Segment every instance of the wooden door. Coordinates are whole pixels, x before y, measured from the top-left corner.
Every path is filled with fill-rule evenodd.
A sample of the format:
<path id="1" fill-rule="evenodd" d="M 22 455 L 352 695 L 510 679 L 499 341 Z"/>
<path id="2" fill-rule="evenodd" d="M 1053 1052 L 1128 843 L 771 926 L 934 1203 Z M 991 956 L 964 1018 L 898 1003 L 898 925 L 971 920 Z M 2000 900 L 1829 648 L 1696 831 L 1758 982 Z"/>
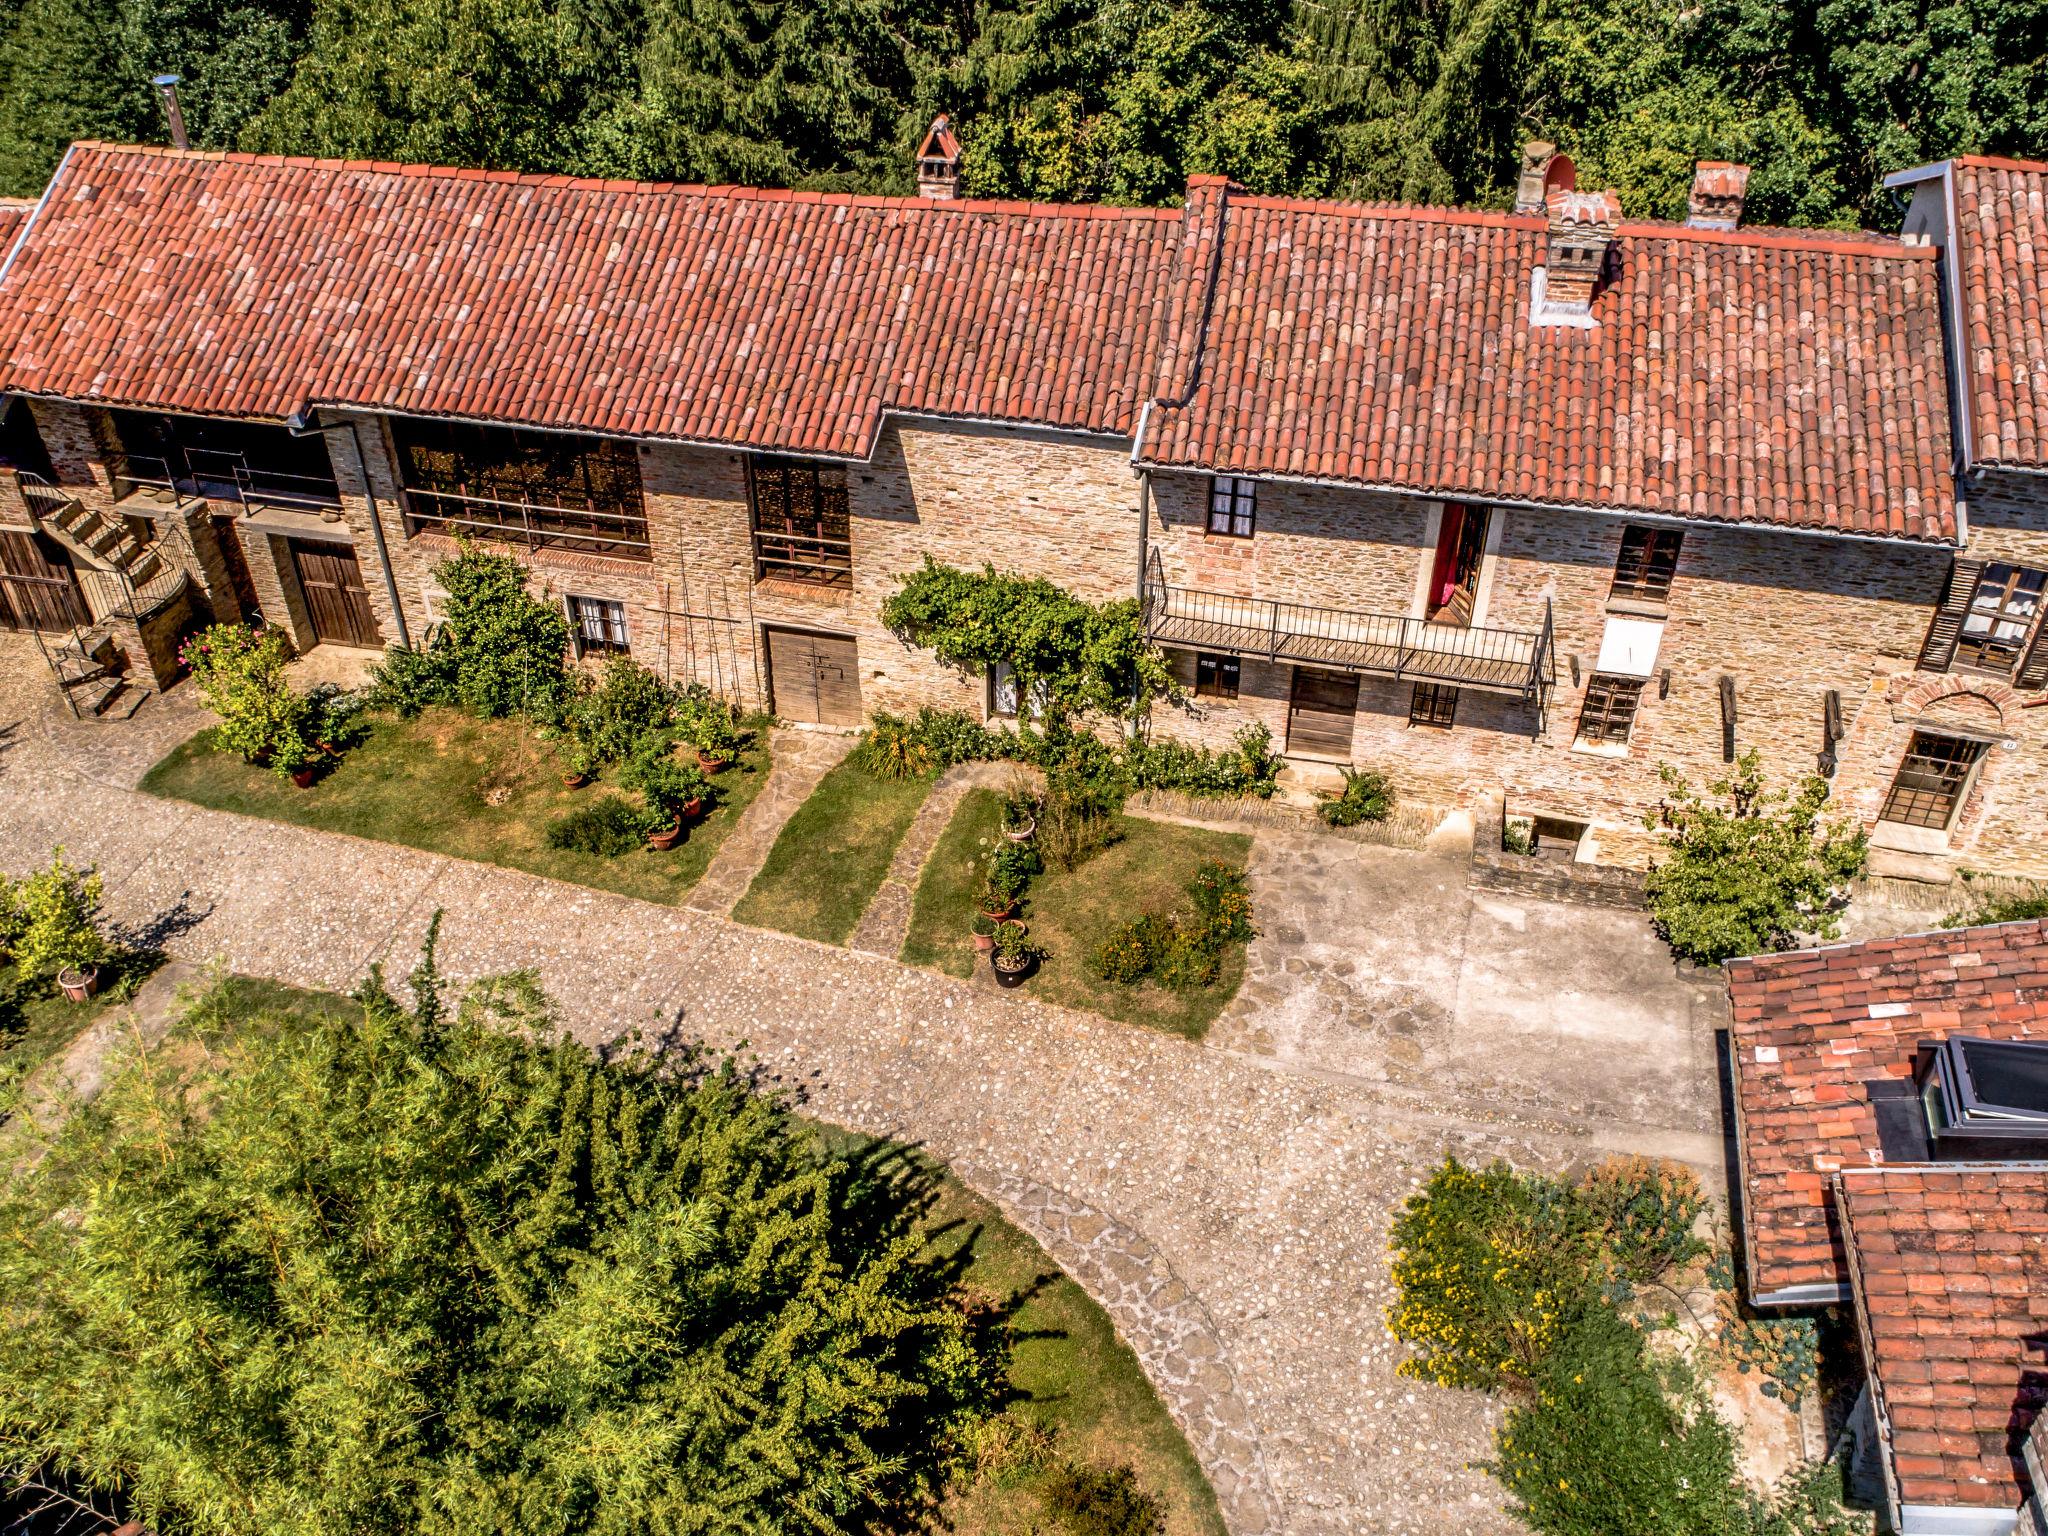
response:
<path id="1" fill-rule="evenodd" d="M 775 712 L 785 719 L 797 722 L 852 726 L 861 723 L 857 646 L 854 639 L 792 630 L 768 630 L 770 676 Z"/>
<path id="2" fill-rule="evenodd" d="M 1290 754 L 1349 762 L 1359 686 L 1357 676 L 1299 667 L 1294 668 L 1286 750 Z"/>
<path id="3" fill-rule="evenodd" d="M 212 522 L 216 538 L 242 618 L 252 624 L 262 623 L 264 619 L 243 545 L 237 531 L 238 518 L 232 516 L 214 516 Z"/>
<path id="4" fill-rule="evenodd" d="M 90 618 L 71 566 L 43 536 L 24 531 L 0 531 L 0 625 L 17 629 L 64 630 L 89 624 Z"/>
<path id="5" fill-rule="evenodd" d="M 290 540 L 289 544 L 317 640 L 371 648 L 382 643 L 369 604 L 359 563 L 352 547 Z"/>

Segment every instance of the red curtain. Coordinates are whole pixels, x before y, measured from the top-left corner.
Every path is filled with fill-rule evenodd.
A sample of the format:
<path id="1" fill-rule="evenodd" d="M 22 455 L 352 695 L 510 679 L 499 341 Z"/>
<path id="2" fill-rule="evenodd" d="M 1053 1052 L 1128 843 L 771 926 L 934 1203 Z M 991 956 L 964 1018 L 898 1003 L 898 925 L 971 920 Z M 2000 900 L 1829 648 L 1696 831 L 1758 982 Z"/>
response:
<path id="1" fill-rule="evenodd" d="M 1457 582 L 1456 561 L 1467 509 L 1461 504 L 1448 503 L 1444 506 L 1430 583 L 1430 607 L 1433 612 L 1447 604 L 1456 590 Z"/>

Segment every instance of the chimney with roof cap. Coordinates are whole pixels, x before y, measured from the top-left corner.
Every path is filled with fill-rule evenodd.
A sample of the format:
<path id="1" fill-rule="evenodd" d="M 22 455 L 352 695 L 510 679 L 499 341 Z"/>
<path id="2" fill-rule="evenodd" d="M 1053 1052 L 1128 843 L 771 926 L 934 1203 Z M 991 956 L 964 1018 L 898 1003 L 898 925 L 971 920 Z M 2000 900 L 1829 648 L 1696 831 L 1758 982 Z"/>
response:
<path id="1" fill-rule="evenodd" d="M 1723 162 L 1702 161 L 1697 163 L 1694 183 L 1689 198 L 1686 225 L 1696 228 L 1731 231 L 1739 227 L 1750 168 L 1746 165 Z"/>
<path id="2" fill-rule="evenodd" d="M 1572 190 L 1576 184 L 1575 166 L 1570 156 L 1559 153 L 1552 142 L 1533 140 L 1524 144 L 1514 212 L 1521 214 L 1540 214 L 1545 211 L 1548 194 L 1553 190 Z"/>
<path id="3" fill-rule="evenodd" d="M 1545 265 L 1534 274 L 1535 292 L 1531 318 L 1536 324 L 1591 324 L 1591 303 L 1622 214 L 1617 193 L 1611 190 L 1592 192 L 1552 189 L 1547 200 L 1548 227 Z"/>
<path id="4" fill-rule="evenodd" d="M 948 116 L 941 114 L 934 118 L 917 152 L 918 193 L 920 197 L 936 200 L 951 200 L 956 197 L 960 165 L 960 146 L 951 131 Z"/>

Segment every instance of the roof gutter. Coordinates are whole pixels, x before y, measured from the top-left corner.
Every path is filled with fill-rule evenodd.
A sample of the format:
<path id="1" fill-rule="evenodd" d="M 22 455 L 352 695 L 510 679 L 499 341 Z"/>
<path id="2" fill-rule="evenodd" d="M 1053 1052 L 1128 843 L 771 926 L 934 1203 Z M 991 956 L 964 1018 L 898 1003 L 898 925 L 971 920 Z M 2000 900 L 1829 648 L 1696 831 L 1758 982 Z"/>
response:
<path id="1" fill-rule="evenodd" d="M 67 146 L 58 166 L 40 195 L 4 259 L 0 261 L 0 286 L 4 286 L 5 281 L 20 251 L 24 248 L 30 231 L 43 212 L 55 186 L 62 177 L 78 146 L 74 142 Z"/>

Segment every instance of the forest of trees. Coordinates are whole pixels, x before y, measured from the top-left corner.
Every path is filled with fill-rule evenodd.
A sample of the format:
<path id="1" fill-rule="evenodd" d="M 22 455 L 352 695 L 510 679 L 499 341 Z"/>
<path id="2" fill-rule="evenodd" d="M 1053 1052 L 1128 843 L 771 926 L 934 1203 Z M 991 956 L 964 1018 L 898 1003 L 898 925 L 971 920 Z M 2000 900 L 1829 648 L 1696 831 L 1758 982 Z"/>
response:
<path id="1" fill-rule="evenodd" d="M 961 133 L 970 194 L 1157 204 L 1175 201 L 1188 173 L 1225 172 L 1258 191 L 1501 205 L 1509 199 L 1521 140 L 1550 136 L 1578 159 L 1582 183 L 1616 185 L 1631 215 L 1679 215 L 1697 158 L 1750 162 L 1749 218 L 1763 222 L 1886 226 L 1897 218 L 1878 181 L 1885 171 L 1954 153 L 2048 151 L 2048 0 L 80 0 L 13 0 L 0 39 L 0 194 L 33 195 L 71 138 L 163 139 L 149 75 L 174 70 L 197 146 L 441 162 L 599 175 L 907 192 L 914 144 L 934 111 L 951 112 Z"/>

